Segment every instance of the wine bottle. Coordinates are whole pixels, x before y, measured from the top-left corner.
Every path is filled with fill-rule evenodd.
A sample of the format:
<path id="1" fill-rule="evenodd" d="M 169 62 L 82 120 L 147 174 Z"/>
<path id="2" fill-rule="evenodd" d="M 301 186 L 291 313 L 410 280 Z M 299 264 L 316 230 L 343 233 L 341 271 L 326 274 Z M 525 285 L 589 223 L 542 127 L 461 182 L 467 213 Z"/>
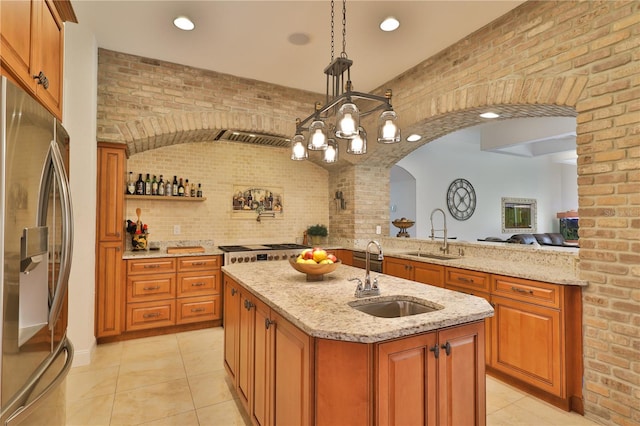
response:
<path id="1" fill-rule="evenodd" d="M 190 196 L 192 197 L 196 197 L 197 195 L 196 190 L 195 183 L 192 183 L 190 187 Z"/>
<path id="2" fill-rule="evenodd" d="M 185 192 L 182 178 L 180 178 L 178 188 L 178 196 L 184 197 L 184 192 Z"/>
<path id="3" fill-rule="evenodd" d="M 145 185 L 144 182 L 142 178 L 142 174 L 140 172 L 138 180 L 136 182 L 136 187 L 135 191 L 136 195 L 144 195 L 145 187 L 144 189 Z"/>
<path id="4" fill-rule="evenodd" d="M 251 190 L 249 190 L 247 200 L 247 206 L 250 208 L 252 208 L 252 204 L 253 198 L 251 192 Z"/>
<path id="5" fill-rule="evenodd" d="M 147 172 L 144 188 L 144 195 L 151 195 L 151 183 L 150 176 Z"/>
<path id="6" fill-rule="evenodd" d="M 177 178 L 174 174 L 174 177 L 172 187 L 172 196 L 178 196 L 178 190 L 179 190 Z"/>
<path id="7" fill-rule="evenodd" d="M 190 180 L 186 179 L 184 187 L 184 192 L 183 196 L 188 197 L 190 197 L 190 188 L 189 181 Z"/>
<path id="8" fill-rule="evenodd" d="M 160 196 L 164 196 L 165 194 L 165 183 L 163 179 L 163 175 L 161 173 L 160 178 L 160 179 L 158 183 L 158 190 L 157 195 Z"/>
<path id="9" fill-rule="evenodd" d="M 154 196 L 158 195 L 158 182 L 156 178 L 156 175 L 153 175 L 153 179 L 151 183 L 151 195 L 155 195 Z"/>
<path id="10" fill-rule="evenodd" d="M 127 194 L 131 195 L 135 194 L 135 182 L 133 178 L 133 174 L 130 170 L 127 184 Z"/>
<path id="11" fill-rule="evenodd" d="M 202 193 L 201 183 L 198 183 L 197 196 L 197 197 L 202 198 L 203 194 Z"/>

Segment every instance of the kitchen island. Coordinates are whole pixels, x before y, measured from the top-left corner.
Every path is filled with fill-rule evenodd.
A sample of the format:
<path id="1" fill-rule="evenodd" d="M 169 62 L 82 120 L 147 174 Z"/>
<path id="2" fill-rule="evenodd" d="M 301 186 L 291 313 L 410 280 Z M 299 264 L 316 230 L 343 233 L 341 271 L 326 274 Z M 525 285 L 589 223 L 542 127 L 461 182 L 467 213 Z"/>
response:
<path id="1" fill-rule="evenodd" d="M 484 319 L 493 315 L 493 309 L 484 299 L 399 278 L 374 273 L 378 278 L 381 296 L 357 299 L 354 295 L 356 284 L 351 278 L 365 279 L 363 270 L 343 265 L 319 282 L 307 282 L 305 275 L 296 271 L 286 262 L 258 262 L 223 266 L 224 295 L 225 365 L 241 401 L 254 424 L 327 424 L 485 424 Z M 435 310 L 427 313 L 395 318 L 381 318 L 361 312 L 351 305 L 400 297 L 429 306 Z"/>

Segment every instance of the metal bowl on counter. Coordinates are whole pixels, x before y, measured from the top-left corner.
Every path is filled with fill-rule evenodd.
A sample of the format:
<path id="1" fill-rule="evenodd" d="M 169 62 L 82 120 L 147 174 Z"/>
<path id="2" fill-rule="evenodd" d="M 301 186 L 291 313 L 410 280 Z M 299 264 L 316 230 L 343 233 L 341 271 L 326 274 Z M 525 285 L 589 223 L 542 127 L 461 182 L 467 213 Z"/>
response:
<path id="1" fill-rule="evenodd" d="M 322 281 L 325 274 L 335 271 L 342 262 L 339 260 L 335 262 L 326 264 L 300 263 L 296 262 L 296 259 L 289 259 L 290 265 L 297 271 L 306 274 L 306 281 Z"/>

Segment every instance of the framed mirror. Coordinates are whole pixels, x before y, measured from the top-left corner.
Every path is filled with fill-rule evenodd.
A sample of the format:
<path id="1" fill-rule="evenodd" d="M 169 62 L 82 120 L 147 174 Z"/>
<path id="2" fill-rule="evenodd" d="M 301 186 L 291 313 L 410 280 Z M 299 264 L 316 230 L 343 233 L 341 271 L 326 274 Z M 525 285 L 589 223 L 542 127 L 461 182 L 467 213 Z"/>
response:
<path id="1" fill-rule="evenodd" d="M 537 204 L 535 199 L 513 198 L 502 197 L 502 204 L 501 208 L 502 216 L 502 233 L 535 233 L 537 226 Z"/>

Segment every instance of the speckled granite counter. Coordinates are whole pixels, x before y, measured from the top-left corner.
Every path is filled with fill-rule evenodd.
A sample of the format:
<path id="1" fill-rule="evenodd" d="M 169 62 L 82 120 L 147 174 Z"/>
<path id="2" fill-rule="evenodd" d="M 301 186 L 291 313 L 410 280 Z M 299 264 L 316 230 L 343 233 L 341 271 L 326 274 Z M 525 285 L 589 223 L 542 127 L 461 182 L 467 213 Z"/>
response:
<path id="1" fill-rule="evenodd" d="M 157 250 L 145 250 L 135 251 L 131 250 L 130 244 L 127 244 L 127 249 L 123 254 L 123 259 L 139 259 L 150 258 L 173 257 L 198 256 L 223 255 L 225 253 L 220 250 L 209 240 L 197 240 L 195 241 L 163 241 L 151 243 L 151 246 L 154 246 L 158 248 Z M 204 252 L 196 253 L 175 253 L 167 254 L 167 247 L 184 247 L 186 246 L 199 246 L 204 248 Z"/>
<path id="2" fill-rule="evenodd" d="M 364 280 L 365 272 L 361 269 L 343 265 L 320 282 L 307 282 L 305 275 L 296 271 L 285 261 L 227 265 L 222 268 L 223 272 L 241 284 L 277 312 L 310 336 L 338 340 L 368 343 L 377 342 L 479 320 L 493 315 L 493 308 L 484 299 L 373 272 L 371 277 L 378 277 L 381 295 L 372 298 L 387 298 L 401 295 L 431 306 L 444 308 L 429 313 L 397 318 L 378 318 L 361 312 L 347 305 L 353 301 L 363 301 L 353 296 L 357 284 L 347 279 L 357 277 Z"/>

